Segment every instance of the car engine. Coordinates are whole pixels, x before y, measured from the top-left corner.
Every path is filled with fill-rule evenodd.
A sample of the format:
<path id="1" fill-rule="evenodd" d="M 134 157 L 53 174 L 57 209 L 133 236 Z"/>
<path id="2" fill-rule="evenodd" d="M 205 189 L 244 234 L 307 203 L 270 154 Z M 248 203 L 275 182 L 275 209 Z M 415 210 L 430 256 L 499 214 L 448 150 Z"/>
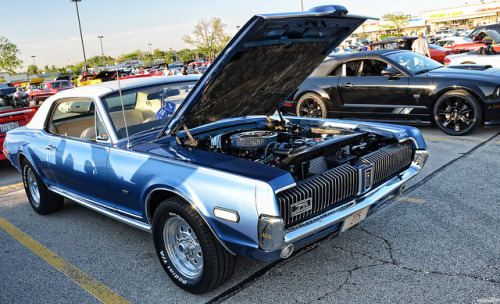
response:
<path id="1" fill-rule="evenodd" d="M 328 127 L 316 127 L 292 125 L 279 129 L 235 130 L 212 136 L 208 139 L 200 142 L 198 147 L 215 152 L 243 158 L 289 171 L 297 181 L 306 179 L 347 163 L 354 165 L 359 158 L 381 148 L 389 143 L 387 139 L 372 133 Z"/>

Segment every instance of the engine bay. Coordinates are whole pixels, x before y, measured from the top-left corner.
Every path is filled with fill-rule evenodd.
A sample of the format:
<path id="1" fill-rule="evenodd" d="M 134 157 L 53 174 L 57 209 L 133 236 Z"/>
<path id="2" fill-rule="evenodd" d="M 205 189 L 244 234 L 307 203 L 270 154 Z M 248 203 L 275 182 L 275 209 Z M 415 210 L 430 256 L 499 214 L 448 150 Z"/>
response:
<path id="1" fill-rule="evenodd" d="M 374 133 L 326 126 L 311 126 L 290 125 L 276 128 L 237 129 L 213 135 L 197 141 L 197 148 L 210 151 L 247 159 L 252 161 L 279 168 L 288 171 L 296 181 L 304 180 L 347 163 L 354 165 L 363 156 L 371 153 L 393 142 L 394 139 L 386 138 Z"/>

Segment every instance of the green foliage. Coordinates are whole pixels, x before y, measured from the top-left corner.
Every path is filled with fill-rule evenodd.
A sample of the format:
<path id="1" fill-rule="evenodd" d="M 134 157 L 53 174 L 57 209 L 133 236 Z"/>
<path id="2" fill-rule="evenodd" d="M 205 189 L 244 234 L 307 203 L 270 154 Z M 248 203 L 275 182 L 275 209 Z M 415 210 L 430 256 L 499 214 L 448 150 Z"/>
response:
<path id="1" fill-rule="evenodd" d="M 396 29 L 398 33 L 399 33 L 401 29 L 409 24 L 407 20 L 407 18 L 403 13 L 399 12 L 395 13 L 388 13 L 382 16 L 382 19 L 387 22 L 389 23 L 381 25 L 381 28 L 389 30 L 392 29 Z"/>
<path id="2" fill-rule="evenodd" d="M 189 44 L 196 46 L 200 52 L 207 54 L 214 55 L 220 52 L 227 44 L 231 38 L 224 30 L 225 26 L 219 18 L 213 17 L 212 19 L 208 20 L 203 19 L 198 22 L 193 32 L 193 35 L 191 36 L 186 35 L 182 37 L 183 41 Z"/>
<path id="3" fill-rule="evenodd" d="M 23 61 L 16 56 L 21 53 L 20 52 L 15 44 L 11 43 L 7 38 L 0 36 L 0 69 L 4 69 L 12 73 L 14 69 L 23 67 L 22 66 Z"/>
<path id="4" fill-rule="evenodd" d="M 153 50 L 153 58 L 155 59 L 164 58 L 166 54 L 167 53 L 163 51 L 158 49 L 154 49 L 156 50 Z"/>
<path id="5" fill-rule="evenodd" d="M 169 64 L 173 63 L 172 55 L 170 53 L 166 53 L 164 57 L 166 63 Z"/>
<path id="6" fill-rule="evenodd" d="M 38 67 L 35 65 L 29 65 L 27 71 L 28 74 L 38 74 Z"/>
<path id="7" fill-rule="evenodd" d="M 403 37 L 403 35 L 401 34 L 392 34 L 386 35 L 388 34 L 383 34 L 379 36 L 379 38 L 380 40 L 391 37 Z"/>
<path id="8" fill-rule="evenodd" d="M 143 52 L 139 50 L 136 51 L 131 53 L 125 54 L 120 55 L 116 60 L 117 63 L 121 63 L 125 61 L 134 60 L 143 60 L 144 58 L 144 52 Z"/>
<path id="9" fill-rule="evenodd" d="M 115 59 L 109 56 L 93 56 L 87 60 L 87 63 L 89 67 L 96 67 L 110 65 L 114 65 L 115 61 Z M 83 63 L 82 61 L 82 65 L 83 67 Z"/>

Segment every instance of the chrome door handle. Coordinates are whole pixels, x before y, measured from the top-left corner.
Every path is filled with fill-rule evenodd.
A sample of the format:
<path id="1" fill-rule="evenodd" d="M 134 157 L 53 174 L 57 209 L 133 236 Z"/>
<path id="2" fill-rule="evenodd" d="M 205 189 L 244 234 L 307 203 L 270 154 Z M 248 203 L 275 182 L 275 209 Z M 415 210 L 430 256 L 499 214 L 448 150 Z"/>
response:
<path id="1" fill-rule="evenodd" d="M 340 86 L 347 89 L 354 87 L 352 86 L 354 85 L 348 82 L 343 84 Z"/>
<path id="2" fill-rule="evenodd" d="M 56 149 L 56 147 L 52 145 L 50 145 L 46 147 L 46 150 L 51 151 L 49 150 Z"/>

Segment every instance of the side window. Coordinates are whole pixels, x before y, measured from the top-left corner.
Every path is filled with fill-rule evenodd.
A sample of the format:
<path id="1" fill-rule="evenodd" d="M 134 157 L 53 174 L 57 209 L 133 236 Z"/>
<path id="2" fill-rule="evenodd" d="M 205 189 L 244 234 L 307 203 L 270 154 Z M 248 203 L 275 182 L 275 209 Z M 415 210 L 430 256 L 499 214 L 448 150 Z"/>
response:
<path id="1" fill-rule="evenodd" d="M 361 61 L 350 61 L 345 64 L 345 76 L 350 77 L 357 76 L 358 67 L 360 62 Z"/>
<path id="2" fill-rule="evenodd" d="M 96 121 L 95 108 L 94 104 L 91 100 L 85 99 L 72 98 L 56 102 L 53 108 L 48 127 L 48 131 L 51 133 L 66 137 L 76 138 L 80 138 L 88 140 L 96 140 Z M 99 118 L 97 119 L 98 123 L 101 127 L 100 131 L 100 139 L 107 140 L 108 136 Z"/>
<path id="3" fill-rule="evenodd" d="M 103 98 L 103 103 L 113 124 L 119 139 L 125 138 L 128 132 L 129 136 L 139 133 L 156 129 L 161 129 L 189 93 L 194 86 L 195 82 L 184 82 L 186 83 L 165 84 L 124 91 L 122 93 L 123 105 L 124 111 L 122 111 L 122 106 L 119 93 L 114 93 Z"/>
<path id="4" fill-rule="evenodd" d="M 387 68 L 387 64 L 385 62 L 377 60 L 363 60 L 361 65 L 360 67 L 360 71 L 359 76 L 382 76 L 382 70 L 386 69 Z"/>
<path id="5" fill-rule="evenodd" d="M 336 68 L 332 70 L 328 76 L 341 77 L 344 75 L 343 72 L 343 71 L 345 68 L 345 64 L 341 64 L 336 67 Z"/>

